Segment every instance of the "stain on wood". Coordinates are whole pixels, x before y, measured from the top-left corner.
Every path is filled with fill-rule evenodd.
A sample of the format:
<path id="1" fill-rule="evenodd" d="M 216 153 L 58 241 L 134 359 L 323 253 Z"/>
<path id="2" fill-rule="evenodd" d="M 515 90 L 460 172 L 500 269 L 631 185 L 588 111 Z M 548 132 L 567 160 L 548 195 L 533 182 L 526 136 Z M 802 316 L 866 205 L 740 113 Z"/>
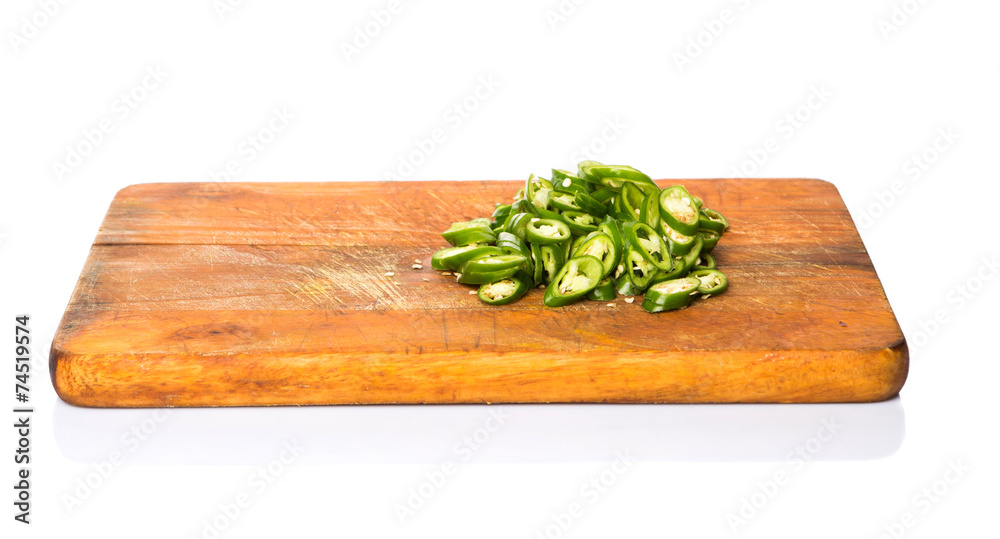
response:
<path id="1" fill-rule="evenodd" d="M 580 303 L 560 309 L 543 308 L 539 289 L 509 307 L 484 306 L 463 284 L 430 269 L 430 254 L 447 244 L 438 235 L 454 221 L 489 215 L 495 203 L 509 200 L 523 182 L 273 183 L 186 183 L 132 185 L 117 194 L 93 245 L 52 346 L 49 365 L 56 390 L 65 401 L 79 406 L 116 407 L 288 405 L 371 403 L 638 402 L 858 402 L 883 400 L 899 393 L 908 371 L 906 343 L 864 246 L 834 185 L 818 180 L 661 180 L 661 185 L 681 183 L 729 218 L 731 227 L 713 253 L 730 280 L 729 290 L 684 310 L 653 315 L 626 301 Z M 414 259 L 424 260 L 424 269 L 412 269 Z"/>

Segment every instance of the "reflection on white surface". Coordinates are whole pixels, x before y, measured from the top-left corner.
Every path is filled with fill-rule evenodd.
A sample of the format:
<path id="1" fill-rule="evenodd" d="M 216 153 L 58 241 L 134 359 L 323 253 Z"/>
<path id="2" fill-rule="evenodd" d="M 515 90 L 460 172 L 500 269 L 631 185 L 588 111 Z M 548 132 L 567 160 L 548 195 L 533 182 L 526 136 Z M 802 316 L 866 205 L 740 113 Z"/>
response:
<path id="1" fill-rule="evenodd" d="M 614 451 L 627 448 L 640 460 L 667 461 L 784 461 L 798 448 L 807 452 L 812 460 L 860 460 L 887 457 L 900 448 L 905 432 L 904 412 L 899 397 L 880 403 L 858 404 L 746 405 L 490 405 L 358 406 L 245 408 L 149 409 L 95 409 L 74 407 L 58 401 L 52 419 L 59 449 L 69 459 L 81 462 L 100 462 L 118 450 L 129 464 L 245 465 L 270 461 L 284 442 L 294 441 L 305 449 L 299 462 L 313 464 L 382 463 L 416 464 L 467 460 L 473 453 L 475 462 L 593 462 L 612 460 Z"/>

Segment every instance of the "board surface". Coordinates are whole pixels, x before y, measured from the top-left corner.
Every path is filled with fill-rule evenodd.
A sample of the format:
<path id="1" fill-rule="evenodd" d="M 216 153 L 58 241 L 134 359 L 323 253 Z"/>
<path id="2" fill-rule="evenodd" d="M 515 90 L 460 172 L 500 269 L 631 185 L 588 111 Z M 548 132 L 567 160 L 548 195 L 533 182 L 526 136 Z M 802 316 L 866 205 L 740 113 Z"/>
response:
<path id="1" fill-rule="evenodd" d="M 909 370 L 906 344 L 868 254 L 834 185 L 818 179 L 659 180 L 661 186 L 680 183 L 728 218 L 730 226 L 712 255 L 731 281 L 728 291 L 683 310 L 651 315 L 620 297 L 612 302 L 583 302 L 555 310 L 542 307 L 540 288 L 508 307 L 485 306 L 464 286 L 430 268 L 430 254 L 447 245 L 439 235 L 451 222 L 489 215 L 495 203 L 509 201 L 523 182 L 271 183 L 185 183 L 133 185 L 120 191 L 111 203 L 53 342 L 49 366 L 57 394 L 72 405 L 107 407 L 285 405 L 371 403 L 626 402 L 855 402 L 884 400 L 898 393 Z"/>

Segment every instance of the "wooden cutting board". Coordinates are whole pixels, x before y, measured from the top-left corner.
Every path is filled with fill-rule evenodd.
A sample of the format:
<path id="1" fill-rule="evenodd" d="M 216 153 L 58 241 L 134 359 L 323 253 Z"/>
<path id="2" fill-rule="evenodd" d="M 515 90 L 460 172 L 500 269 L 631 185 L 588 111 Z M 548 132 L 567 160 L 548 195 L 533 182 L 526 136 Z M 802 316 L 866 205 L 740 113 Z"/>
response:
<path id="1" fill-rule="evenodd" d="M 869 257 L 835 186 L 824 181 L 800 179 L 661 180 L 660 186 L 681 183 L 729 218 L 731 226 L 713 253 L 730 280 L 729 291 L 683 310 L 649 315 L 636 303 L 587 301 L 557 310 L 542 307 L 540 289 L 505 307 L 484 306 L 465 285 L 430 269 L 430 254 L 446 245 L 439 235 L 451 222 L 489 215 L 496 202 L 509 201 L 523 182 L 276 183 L 187 183 L 134 185 L 117 193 L 95 241 L 51 348 L 50 367 L 57 394 L 72 405 L 107 407 L 281 405 L 364 403 L 632 402 L 841 402 L 882 400 L 899 393 L 908 372 L 907 346 Z M 424 269 L 410 268 L 418 258 Z"/>

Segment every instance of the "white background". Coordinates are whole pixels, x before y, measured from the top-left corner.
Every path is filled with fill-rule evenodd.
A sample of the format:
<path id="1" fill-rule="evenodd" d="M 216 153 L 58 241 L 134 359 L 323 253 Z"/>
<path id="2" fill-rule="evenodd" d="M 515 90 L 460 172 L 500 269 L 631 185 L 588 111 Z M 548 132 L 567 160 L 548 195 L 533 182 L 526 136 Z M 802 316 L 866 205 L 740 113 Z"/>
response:
<path id="1" fill-rule="evenodd" d="M 211 521 L 220 522 L 220 537 L 355 536 L 572 537 L 878 537 L 910 511 L 913 525 L 895 529 L 904 537 L 993 536 L 999 474 L 995 454 L 997 283 L 985 260 L 998 254 L 995 223 L 1000 75 L 999 3 L 984 1 L 802 1 L 628 2 L 402 2 L 385 25 L 388 2 L 243 2 L 223 13 L 212 0 L 149 3 L 124 1 L 52 2 L 7 0 L 0 11 L 0 295 L 8 332 L 17 313 L 31 313 L 34 347 L 31 526 L 12 522 L 13 507 L 4 502 L 4 537 L 212 537 Z M 77 410 L 58 401 L 46 376 L 44 355 L 103 215 L 116 190 L 135 182 L 204 181 L 236 159 L 239 181 L 383 181 L 437 127 L 446 135 L 405 178 L 417 180 L 517 179 L 554 167 L 571 168 L 587 146 L 600 161 L 632 164 L 658 178 L 727 177 L 744 165 L 750 177 L 820 177 L 836 184 L 856 220 L 912 351 L 910 377 L 898 401 L 850 407 L 508 407 L 504 426 L 470 457 L 452 447 L 487 423 L 488 407 L 337 408 L 311 412 L 234 410 L 154 416 L 152 411 Z M 394 508 L 448 459 L 460 467 L 403 523 Z M 832 416 L 845 426 L 802 467 L 784 458 Z M 254 486 L 255 470 L 281 455 L 281 441 L 295 440 L 306 448 L 262 491 Z M 252 160 L 239 146 L 270 123 L 276 108 L 295 117 Z M 14 431 L 2 433 L 4 500 L 12 500 Z M 756 512 L 734 532 L 726 518 L 760 491 Z M 613 450 L 630 450 L 639 461 L 612 476 Z M 243 492 L 251 504 L 230 520 L 220 508 Z M 580 486 L 601 478 L 615 482 L 594 501 Z M 563 529 L 552 523 L 576 501 L 583 512 Z M 94 473 L 117 451 L 124 457 L 104 479 Z M 102 125 L 112 129 L 91 149 L 84 133 Z M 12 371 L 7 367 L 2 401 L 13 404 Z M 944 489 L 948 466 L 969 468 Z M 87 154 L 65 170 L 68 146 Z M 140 443 L 126 435 L 133 426 L 152 432 Z M 499 85 L 471 99 L 482 79 Z M 790 480 L 771 490 L 776 472 L 788 472 Z M 134 108 L 122 108 L 122 93 L 135 93 Z M 465 117 L 446 112 L 458 105 L 475 109 Z M 785 115 L 799 113 L 794 130 Z M 948 321 L 932 328 L 936 312 Z M 358 37 L 366 24 L 375 37 Z"/>

